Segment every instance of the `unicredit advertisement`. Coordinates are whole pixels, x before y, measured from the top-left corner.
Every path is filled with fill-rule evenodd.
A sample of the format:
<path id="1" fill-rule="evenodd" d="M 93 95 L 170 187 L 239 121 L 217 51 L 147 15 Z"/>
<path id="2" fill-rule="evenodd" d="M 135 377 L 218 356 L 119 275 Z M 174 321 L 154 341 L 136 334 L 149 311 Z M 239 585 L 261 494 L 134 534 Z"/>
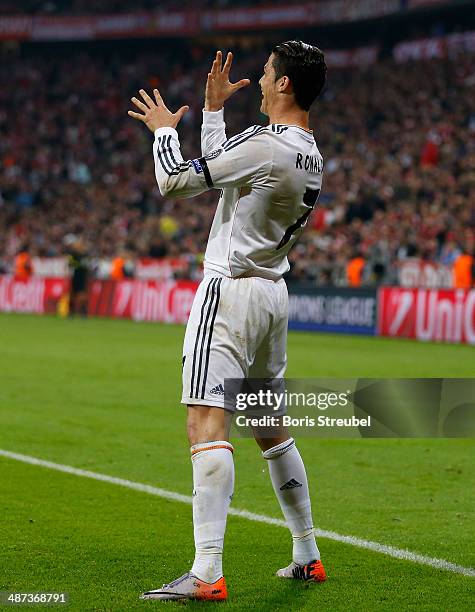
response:
<path id="1" fill-rule="evenodd" d="M 126 318 L 138 321 L 152 321 L 170 323 L 186 323 L 199 282 L 185 280 L 175 281 L 145 281 L 132 280 L 128 281 L 95 281 L 90 284 L 89 291 L 89 315 L 106 316 L 117 318 Z"/>
<path id="2" fill-rule="evenodd" d="M 457 343 L 475 344 L 475 289 L 440 290 L 394 288 L 381 288 L 378 293 L 378 335 L 387 336 L 412 338 L 423 341 L 439 341 Z"/>
<path id="3" fill-rule="evenodd" d="M 0 275 L 0 312 L 35 313 L 39 314 L 48 313 L 56 313 L 59 300 L 69 289 L 69 279 L 65 278 L 44 278 L 32 277 L 26 280 L 19 280 L 10 275 Z"/>
<path id="4" fill-rule="evenodd" d="M 321 288 L 289 284 L 289 329 L 410 338 L 422 341 L 435 341 L 475 345 L 475 289 L 427 289 L 387 287 L 377 289 Z M 198 281 L 182 280 L 144 281 L 139 280 L 111 281 L 95 280 L 90 283 L 88 293 L 88 315 L 146 321 L 185 324 L 198 286 Z M 6 275 L 0 276 L 0 312 L 37 313 L 57 313 L 59 300 L 69 292 L 69 279 L 33 277 L 25 281 Z"/>
<path id="5" fill-rule="evenodd" d="M 134 280 L 117 282 L 96 280 L 89 284 L 88 293 L 88 315 L 131 319 L 137 321 L 144 321 L 186 324 L 198 283 L 194 281 L 181 280 L 147 281 Z M 35 313 L 35 314 L 56 313 L 60 299 L 69 292 L 69 279 L 38 278 L 32 277 L 24 281 L 16 279 L 11 276 L 0 276 L 0 312 Z"/>

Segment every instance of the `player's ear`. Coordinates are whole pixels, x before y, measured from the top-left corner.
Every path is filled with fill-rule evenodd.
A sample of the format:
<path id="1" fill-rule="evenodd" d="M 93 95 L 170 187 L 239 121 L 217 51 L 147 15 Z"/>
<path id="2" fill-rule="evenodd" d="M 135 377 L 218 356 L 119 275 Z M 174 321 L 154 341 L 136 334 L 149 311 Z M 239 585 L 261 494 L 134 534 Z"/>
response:
<path id="1" fill-rule="evenodd" d="M 288 77 L 284 75 L 279 79 L 277 84 L 279 93 L 290 93 L 292 90 L 291 83 L 289 77 Z"/>

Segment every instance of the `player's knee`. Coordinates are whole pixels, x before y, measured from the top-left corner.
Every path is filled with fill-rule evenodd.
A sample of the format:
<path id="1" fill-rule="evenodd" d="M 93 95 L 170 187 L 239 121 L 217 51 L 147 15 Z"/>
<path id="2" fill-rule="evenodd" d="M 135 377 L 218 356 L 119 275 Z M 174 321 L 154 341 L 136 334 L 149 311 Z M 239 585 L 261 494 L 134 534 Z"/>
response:
<path id="1" fill-rule="evenodd" d="M 229 436 L 229 430 L 223 409 L 219 409 L 203 406 L 188 406 L 187 430 L 190 446 L 204 442 L 216 440 L 227 440 Z"/>
<path id="2" fill-rule="evenodd" d="M 283 427 L 278 427 L 280 428 L 275 428 L 270 431 L 260 428 L 254 428 L 253 432 L 256 443 L 257 443 L 262 451 L 265 451 L 286 441 L 291 437 L 289 432 L 287 428 Z"/>
<path id="3" fill-rule="evenodd" d="M 206 423 L 208 410 L 207 407 L 195 406 L 188 406 L 187 429 L 187 433 L 190 445 L 193 445 L 203 441 L 202 437 L 205 431 L 205 427 Z"/>

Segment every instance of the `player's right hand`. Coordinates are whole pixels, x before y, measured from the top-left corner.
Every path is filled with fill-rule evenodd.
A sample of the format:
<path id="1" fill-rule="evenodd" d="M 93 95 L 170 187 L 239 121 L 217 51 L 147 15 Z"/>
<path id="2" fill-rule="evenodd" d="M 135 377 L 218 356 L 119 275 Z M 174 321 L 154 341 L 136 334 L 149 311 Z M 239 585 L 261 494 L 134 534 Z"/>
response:
<path id="1" fill-rule="evenodd" d="M 167 127 L 175 128 L 185 113 L 189 110 L 189 106 L 182 106 L 176 113 L 172 113 L 166 106 L 158 90 L 154 88 L 153 92 L 155 100 L 154 101 L 144 89 L 139 90 L 142 100 L 136 97 L 132 97 L 131 100 L 136 107 L 143 112 L 143 114 L 129 110 L 128 115 L 133 118 L 143 122 L 149 129 L 152 133 L 157 129 Z"/>
<path id="2" fill-rule="evenodd" d="M 217 51 L 215 60 L 213 62 L 210 73 L 208 73 L 206 88 L 204 109 L 207 111 L 219 111 L 223 106 L 225 101 L 237 91 L 242 88 L 250 84 L 250 79 L 243 79 L 235 83 L 231 83 L 229 79 L 229 75 L 233 57 L 232 53 L 229 51 L 223 68 L 222 63 L 222 51 Z"/>

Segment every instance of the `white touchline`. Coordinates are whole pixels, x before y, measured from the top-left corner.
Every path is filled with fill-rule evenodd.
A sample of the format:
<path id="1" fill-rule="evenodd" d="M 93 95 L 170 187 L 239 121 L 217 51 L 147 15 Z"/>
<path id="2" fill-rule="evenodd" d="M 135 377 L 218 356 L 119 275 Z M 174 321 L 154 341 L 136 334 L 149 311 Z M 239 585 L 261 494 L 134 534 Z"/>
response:
<path id="1" fill-rule="evenodd" d="M 56 463 L 34 457 L 0 449 L 0 456 L 26 463 L 78 476 L 109 483 L 157 496 L 163 498 L 192 505 L 192 497 L 190 496 L 159 488 L 149 485 Z M 329 530 L 315 529 L 316 537 L 329 539 L 400 559 L 475 578 L 475 569 L 463 566 L 441 559 L 426 556 L 406 550 L 351 536 L 343 535 Z M 253 521 L 281 527 L 287 527 L 283 520 L 243 510 L 236 509 L 231 507 L 228 514 Z"/>

